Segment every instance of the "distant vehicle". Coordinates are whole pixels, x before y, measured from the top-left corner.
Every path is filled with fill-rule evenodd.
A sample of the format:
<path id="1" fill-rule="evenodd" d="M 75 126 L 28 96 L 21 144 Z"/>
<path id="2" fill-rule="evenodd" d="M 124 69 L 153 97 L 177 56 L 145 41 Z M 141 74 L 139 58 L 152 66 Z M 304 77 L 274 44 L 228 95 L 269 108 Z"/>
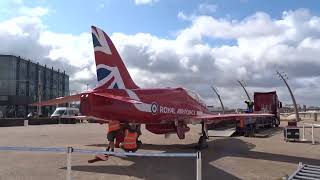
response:
<path id="1" fill-rule="evenodd" d="M 27 119 L 31 119 L 35 117 L 36 114 L 32 112 L 31 112 L 27 115 Z"/>
<path id="2" fill-rule="evenodd" d="M 78 116 L 80 113 L 79 114 L 79 110 L 78 108 L 68 107 L 58 107 L 51 116 L 53 118 L 59 117 L 62 118 L 70 118 L 74 116 Z"/>
<path id="3" fill-rule="evenodd" d="M 265 128 L 278 127 L 280 124 L 280 108 L 282 108 L 282 104 L 279 100 L 275 90 L 271 92 L 254 92 L 254 109 L 253 113 L 257 114 L 262 113 L 273 114 L 273 116 L 268 116 L 252 118 L 239 118 L 241 119 L 230 118 L 230 121 L 225 121 L 218 124 L 212 124 L 207 127 L 211 130 L 214 130 L 219 127 L 219 128 L 224 127 L 235 127 L 234 132 L 241 135 L 248 136 L 253 136 L 260 129 Z M 246 114 L 252 114 L 251 112 Z M 228 135 L 229 137 L 232 133 Z"/>
<path id="4" fill-rule="evenodd" d="M 47 116 L 43 114 L 39 115 L 38 114 L 37 112 L 31 112 L 27 115 L 27 119 L 30 119 L 28 120 L 35 118 L 43 117 L 47 117 Z"/>

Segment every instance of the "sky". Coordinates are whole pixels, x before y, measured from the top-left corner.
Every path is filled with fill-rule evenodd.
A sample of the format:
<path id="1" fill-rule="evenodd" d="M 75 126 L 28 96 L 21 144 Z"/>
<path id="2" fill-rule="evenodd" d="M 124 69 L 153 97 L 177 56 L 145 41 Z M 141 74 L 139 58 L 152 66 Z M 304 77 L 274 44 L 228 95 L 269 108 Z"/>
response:
<path id="1" fill-rule="evenodd" d="M 280 100 L 285 104 L 291 104 L 290 96 L 284 84 L 276 74 L 277 70 L 285 74 L 296 98 L 298 104 L 320 106 L 320 5 L 316 1 L 306 0 L 202 0 L 97 0 L 88 1 L 80 0 L 61 1 L 55 0 L 1 0 L 0 5 L 0 54 L 11 54 L 52 66 L 56 69 L 65 70 L 70 77 L 70 85 L 71 93 L 81 92 L 87 88 L 87 83 L 91 89 L 96 85 L 96 73 L 90 28 L 92 24 L 106 31 L 113 41 L 136 84 L 142 87 L 185 87 L 194 90 L 200 94 L 208 105 L 219 106 L 219 101 L 210 88 L 210 84 L 217 88 L 226 106 L 231 107 L 245 107 L 246 96 L 236 80 L 244 80 L 251 97 L 255 91 L 277 91 Z"/>

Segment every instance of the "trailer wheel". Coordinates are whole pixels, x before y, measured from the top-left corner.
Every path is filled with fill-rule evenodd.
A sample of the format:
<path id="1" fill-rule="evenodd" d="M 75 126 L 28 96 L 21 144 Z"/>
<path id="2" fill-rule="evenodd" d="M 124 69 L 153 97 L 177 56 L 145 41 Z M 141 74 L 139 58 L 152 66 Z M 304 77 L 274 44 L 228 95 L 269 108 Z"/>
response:
<path id="1" fill-rule="evenodd" d="M 250 131 L 250 137 L 254 137 L 255 135 L 256 129 L 256 125 L 254 124 L 249 125 L 251 126 Z"/>
<path id="2" fill-rule="evenodd" d="M 256 129 L 256 125 L 254 124 L 248 124 L 245 129 L 244 134 L 245 137 L 254 137 Z"/>
<path id="3" fill-rule="evenodd" d="M 280 123 L 280 120 L 277 118 L 275 118 L 275 124 L 274 122 L 275 127 L 279 127 Z"/>
<path id="4" fill-rule="evenodd" d="M 244 137 L 248 137 L 249 135 L 249 126 L 247 125 L 244 129 Z"/>

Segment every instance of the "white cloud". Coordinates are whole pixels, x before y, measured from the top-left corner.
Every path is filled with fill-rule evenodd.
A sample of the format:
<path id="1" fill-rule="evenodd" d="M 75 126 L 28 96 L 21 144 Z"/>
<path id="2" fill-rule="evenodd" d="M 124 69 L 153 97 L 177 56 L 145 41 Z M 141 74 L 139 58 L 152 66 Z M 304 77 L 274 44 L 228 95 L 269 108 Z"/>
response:
<path id="1" fill-rule="evenodd" d="M 188 16 L 186 15 L 181 11 L 180 11 L 177 16 L 179 19 L 185 20 L 189 20 Z"/>
<path id="2" fill-rule="evenodd" d="M 72 65 L 77 67 L 81 67 L 86 66 L 91 64 L 93 59 L 93 55 L 91 35 L 90 33 L 83 33 L 79 35 L 65 34 L 56 33 L 48 31 L 43 31 L 39 39 L 40 44 L 51 48 L 49 53 L 47 57 L 53 60 L 65 59 L 68 63 Z"/>
<path id="3" fill-rule="evenodd" d="M 187 21 L 191 21 L 195 19 L 200 15 L 204 15 L 211 14 L 217 11 L 218 7 L 217 5 L 213 4 L 205 3 L 201 3 L 203 4 L 199 4 L 196 10 L 194 10 L 194 12 L 188 15 L 183 12 L 184 11 L 179 11 L 178 15 L 177 16 L 179 19 Z"/>
<path id="4" fill-rule="evenodd" d="M 29 58 L 33 58 L 33 59 L 41 57 L 49 51 L 48 47 L 42 46 L 37 42 L 40 36 L 40 33 L 44 26 L 39 18 L 35 17 L 19 16 L 21 17 L 17 17 L 4 21 L 0 22 L 0 36 L 1 40 L 0 45 L 0 52 L 6 54 L 12 54 L 19 55 L 23 54 L 25 56 Z"/>
<path id="5" fill-rule="evenodd" d="M 86 68 L 82 69 L 82 70 L 75 73 L 70 77 L 70 81 L 81 81 L 90 80 L 94 78 L 95 78 L 95 73 L 94 73 L 87 68 Z"/>
<path id="6" fill-rule="evenodd" d="M 30 17 L 37 16 L 43 16 L 48 14 L 49 10 L 47 8 L 39 7 L 29 8 L 31 7 L 22 6 L 19 10 L 19 11 L 21 15 L 32 16 Z"/>
<path id="7" fill-rule="evenodd" d="M 284 85 L 275 75 L 275 70 L 279 68 L 284 69 L 288 74 L 290 78 L 289 82 L 294 90 L 298 103 L 319 105 L 318 99 L 320 95 L 316 94 L 314 90 L 320 88 L 320 62 L 318 58 L 320 54 L 320 18 L 313 15 L 305 9 L 284 12 L 281 18 L 273 19 L 265 12 L 258 12 L 241 20 L 220 19 L 205 15 L 194 15 L 190 18 L 182 13 L 177 16 L 190 22 L 189 26 L 179 31 L 174 39 L 161 38 L 147 33 L 139 33 L 132 35 L 120 33 L 113 33 L 111 37 L 135 81 L 142 87 L 172 87 L 181 86 L 196 90 L 211 104 L 219 105 L 208 86 L 212 84 L 219 88 L 220 94 L 224 98 L 226 106 L 245 106 L 243 102 L 245 95 L 237 84 L 236 79 L 243 79 L 247 81 L 249 92 L 260 91 L 277 90 L 281 100 L 290 103 L 290 98 Z M 48 30 L 42 19 L 41 13 L 35 16 L 27 13 L 22 15 L 0 22 L 0 53 L 20 55 L 24 57 L 39 61 L 43 64 L 53 65 L 67 72 L 70 76 L 70 89 L 84 90 L 89 83 L 91 88 L 96 83 L 94 59 L 90 32 L 75 34 L 58 33 Z M 228 39 L 234 40 L 234 44 L 217 45 L 208 43 L 203 39 L 208 39 L 212 42 Z"/>
<path id="8" fill-rule="evenodd" d="M 275 75 L 275 70 L 281 68 L 285 70 L 293 80 L 289 81 L 295 91 L 299 103 L 319 104 L 316 100 L 312 100 L 311 96 L 301 93 L 311 91 L 310 84 L 314 85 L 316 89 L 320 88 L 317 82 L 320 78 L 320 62 L 317 58 L 320 54 L 320 32 L 317 28 L 318 17 L 312 16 L 306 9 L 284 12 L 281 19 L 273 19 L 266 13 L 258 12 L 240 21 L 221 19 L 203 15 L 193 17 L 190 26 L 180 31 L 175 39 L 163 39 L 147 34 L 140 33 L 136 35 L 114 34 L 112 38 L 130 68 L 143 70 L 144 74 L 135 73 L 133 77 L 139 81 L 147 74 L 152 81 L 140 81 L 143 87 L 162 86 L 172 86 L 181 85 L 198 90 L 206 98 L 211 97 L 208 84 L 212 83 L 223 89 L 222 96 L 227 95 L 227 106 L 242 106 L 244 98 L 241 88 L 237 88 L 236 79 L 243 79 L 247 81 L 250 92 L 257 90 L 261 91 L 276 90 L 282 95 L 282 99 L 290 104 L 290 99 L 286 90 Z M 213 42 L 217 39 L 235 39 L 236 45 L 209 46 L 202 40 L 209 37 Z M 183 13 L 179 13 L 178 18 L 187 19 Z M 168 79 L 160 79 L 160 75 L 168 75 Z M 307 77 L 308 81 L 292 81 Z M 317 77 L 315 81 L 312 77 Z M 231 94 L 233 98 L 229 99 Z"/>
<path id="9" fill-rule="evenodd" d="M 177 18 L 185 21 L 191 21 L 198 16 L 194 14 L 188 15 L 181 11 L 180 11 L 177 16 Z"/>
<path id="10" fill-rule="evenodd" d="M 216 12 L 216 11 L 218 7 L 218 6 L 214 4 L 204 3 L 202 5 L 201 3 L 198 7 L 198 11 L 201 13 L 205 13 L 204 14 L 208 13 L 212 13 Z"/>
<path id="11" fill-rule="evenodd" d="M 41 17 L 45 14 L 41 9 L 47 9 L 42 7 L 36 8 L 29 8 L 22 5 L 24 11 L 17 16 L 0 22 L 0 54 L 7 54 L 20 56 L 26 59 L 30 59 L 43 65 L 54 66 L 55 69 L 65 70 L 70 77 L 70 89 L 78 89 L 83 86 L 77 82 L 85 80 L 81 83 L 86 83 L 90 82 L 93 87 L 96 81 L 92 81 L 95 75 L 95 69 L 93 72 L 91 68 L 93 64 L 93 53 L 91 36 L 90 32 L 84 33 L 77 35 L 58 33 L 52 32 L 48 30 Z M 18 5 L 17 9 L 21 9 Z"/>
<path id="12" fill-rule="evenodd" d="M 160 0 L 134 0 L 136 5 L 143 5 L 152 4 L 157 2 Z"/>
<path id="13" fill-rule="evenodd" d="M 39 6 L 32 7 L 26 6 L 23 0 L 3 0 L 1 3 L 0 14 L 1 12 L 2 16 L 9 17 L 25 16 L 32 17 L 39 17 L 44 16 L 49 14 L 50 12 L 48 8 Z"/>
<path id="14" fill-rule="evenodd" d="M 106 0 L 99 0 L 97 5 L 96 10 L 99 11 L 103 9 L 108 5 L 108 1 Z"/>

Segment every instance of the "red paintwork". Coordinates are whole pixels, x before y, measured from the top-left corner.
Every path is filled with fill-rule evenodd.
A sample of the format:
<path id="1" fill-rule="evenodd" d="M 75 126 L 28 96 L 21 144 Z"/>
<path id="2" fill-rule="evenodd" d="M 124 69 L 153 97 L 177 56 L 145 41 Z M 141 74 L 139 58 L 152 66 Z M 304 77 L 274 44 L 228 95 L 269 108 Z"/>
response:
<path id="1" fill-rule="evenodd" d="M 157 112 L 157 114 L 153 114 L 149 112 L 143 112 L 136 109 L 132 103 L 121 101 L 117 99 L 103 98 L 102 96 L 98 96 L 93 93 L 87 93 L 80 99 L 81 109 L 81 114 L 88 116 L 93 116 L 102 119 L 109 119 L 118 120 L 122 122 L 126 122 L 141 123 L 146 124 L 151 123 L 172 122 L 176 120 L 183 120 L 190 119 L 197 115 L 186 115 L 167 113 L 163 113 Z M 160 106 L 170 107 L 175 108 L 175 112 L 178 109 L 185 109 L 210 113 L 206 108 L 197 102 L 188 95 L 187 94 L 184 89 L 180 88 L 174 89 L 140 89 L 132 90 L 139 96 L 140 100 L 146 103 L 156 103 Z M 128 97 L 125 90 L 119 89 L 108 89 L 103 91 L 106 94 L 113 94 L 119 96 Z"/>
<path id="2" fill-rule="evenodd" d="M 173 123 L 168 123 L 166 124 L 146 124 L 146 129 L 151 132 L 155 134 L 165 134 L 175 132 L 177 131 L 177 128 L 175 124 Z M 185 132 L 187 132 L 191 129 L 188 127 L 184 127 L 183 130 Z"/>
<path id="3" fill-rule="evenodd" d="M 124 83 L 128 86 L 126 87 L 130 89 L 135 89 L 139 88 L 134 82 L 131 77 L 124 64 L 123 61 L 117 61 L 118 59 L 122 59 L 121 58 L 118 52 L 115 47 L 110 38 L 106 33 L 102 31 L 110 49 L 112 53 L 112 54 L 105 56 L 107 55 L 102 52 L 98 51 L 95 51 L 95 57 L 96 65 L 101 64 L 105 64 L 106 60 L 107 61 L 109 66 L 116 67 L 120 68 L 119 69 L 119 71 L 122 77 L 129 77 L 127 78 L 123 78 Z M 92 31 L 97 32 L 100 30 L 96 27 L 92 26 Z M 101 89 L 103 88 L 98 88 Z"/>
<path id="4" fill-rule="evenodd" d="M 276 91 L 271 91 L 273 92 L 255 92 L 254 95 L 254 111 L 258 112 L 261 111 L 266 110 L 264 111 L 270 113 L 274 114 L 277 114 L 279 105 L 279 101 L 277 96 Z"/>

